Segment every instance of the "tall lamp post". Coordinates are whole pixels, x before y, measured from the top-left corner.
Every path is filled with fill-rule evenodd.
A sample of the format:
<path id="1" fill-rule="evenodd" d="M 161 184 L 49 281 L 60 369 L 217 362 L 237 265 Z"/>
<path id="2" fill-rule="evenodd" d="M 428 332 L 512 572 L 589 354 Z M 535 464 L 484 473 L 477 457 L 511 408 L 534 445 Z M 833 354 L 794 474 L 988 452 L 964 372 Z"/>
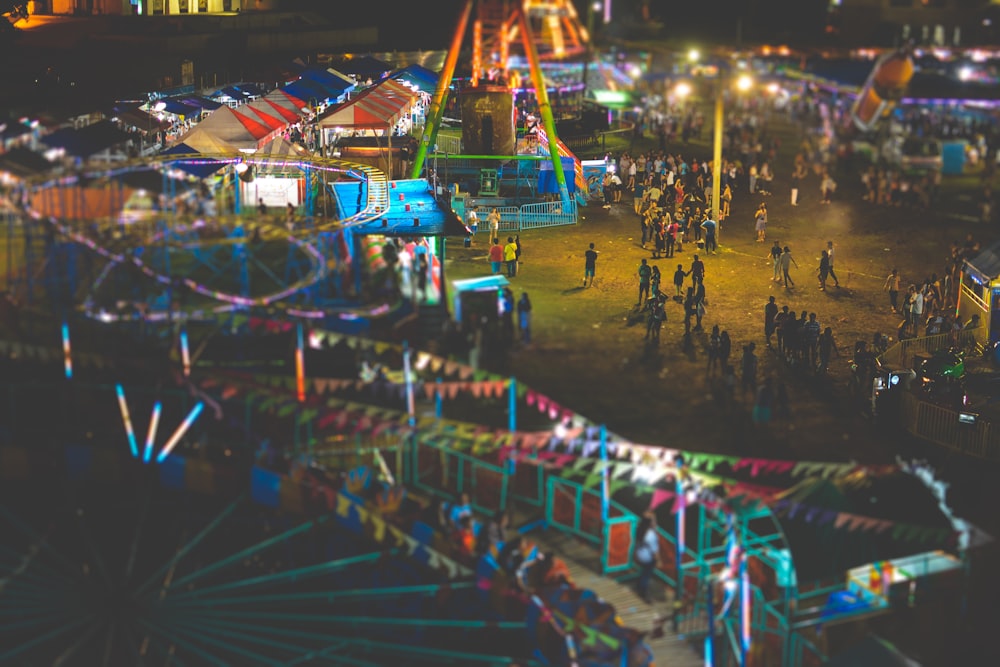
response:
<path id="1" fill-rule="evenodd" d="M 720 68 L 716 88 L 713 133 L 713 167 L 712 190 L 712 209 L 711 216 L 717 226 L 717 238 L 721 240 L 721 230 L 722 224 L 720 218 L 722 163 L 722 150 L 724 123 L 724 93 L 727 86 L 730 81 L 727 75 Z M 750 89 L 754 83 L 749 75 L 740 75 L 736 80 L 736 86 L 739 91 L 744 92 Z"/>

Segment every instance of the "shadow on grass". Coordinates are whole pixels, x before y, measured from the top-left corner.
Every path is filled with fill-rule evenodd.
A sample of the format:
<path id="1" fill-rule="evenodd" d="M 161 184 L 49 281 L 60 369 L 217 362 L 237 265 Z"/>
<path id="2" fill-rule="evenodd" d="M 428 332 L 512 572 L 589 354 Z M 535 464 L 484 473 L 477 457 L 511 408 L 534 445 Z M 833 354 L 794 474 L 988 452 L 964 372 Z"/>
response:
<path id="1" fill-rule="evenodd" d="M 561 294 L 565 296 L 574 294 L 582 292 L 589 288 L 587 288 L 581 285 L 577 285 L 577 286 L 570 288 L 562 290 Z"/>

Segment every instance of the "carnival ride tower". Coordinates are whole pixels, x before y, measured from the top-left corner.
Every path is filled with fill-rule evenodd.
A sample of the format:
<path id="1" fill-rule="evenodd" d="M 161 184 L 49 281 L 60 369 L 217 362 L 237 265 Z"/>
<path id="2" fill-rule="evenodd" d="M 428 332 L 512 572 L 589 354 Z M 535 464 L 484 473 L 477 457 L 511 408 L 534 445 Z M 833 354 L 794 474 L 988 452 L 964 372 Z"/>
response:
<path id="1" fill-rule="evenodd" d="M 510 56 L 518 46 L 528 64 L 547 146 L 559 147 L 554 118 L 541 67 L 541 60 L 555 60 L 577 56 L 585 52 L 589 37 L 570 0 L 468 0 L 460 15 L 451 46 L 428 113 L 427 120 L 413 165 L 412 178 L 419 178 L 429 149 L 435 145 L 448 93 L 471 19 L 472 47 L 470 87 L 477 88 L 482 86 L 501 87 L 512 90 L 507 70 Z M 571 201 L 559 150 L 549 150 L 562 202 L 569 205 Z"/>

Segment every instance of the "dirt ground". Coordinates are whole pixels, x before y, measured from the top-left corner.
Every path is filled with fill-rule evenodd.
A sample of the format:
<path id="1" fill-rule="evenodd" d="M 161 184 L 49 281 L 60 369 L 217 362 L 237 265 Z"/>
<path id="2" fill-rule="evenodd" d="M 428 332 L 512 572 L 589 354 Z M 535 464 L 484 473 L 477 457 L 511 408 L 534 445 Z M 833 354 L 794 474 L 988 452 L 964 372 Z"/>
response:
<path id="1" fill-rule="evenodd" d="M 594 205 L 582 209 L 579 225 L 522 233 L 522 266 L 512 285 L 516 295 L 527 290 L 533 303 L 532 345 L 514 350 L 510 372 L 523 382 L 590 419 L 635 442 L 738 455 L 815 460 L 889 461 L 898 453 L 898 443 L 875 430 L 847 394 L 848 363 L 855 340 L 870 340 L 876 330 L 894 337 L 901 318 L 891 312 L 883 284 L 892 266 L 899 267 L 905 285 L 944 269 L 951 241 L 962 241 L 970 232 L 985 245 L 996 239 L 997 231 L 952 214 L 955 209 L 935 210 L 877 207 L 862 200 L 859 173 L 837 172 L 838 187 L 831 204 L 820 204 L 819 178 L 813 175 L 801 187 L 798 207 L 790 206 L 788 172 L 797 128 L 778 122 L 775 129 L 785 136 L 770 197 L 735 192 L 731 217 L 721 226 L 719 255 L 699 254 L 706 264 L 707 312 L 703 320 L 704 332 L 693 335 L 691 346 L 684 345 L 682 306 L 670 301 L 659 346 L 644 344 L 645 320 L 633 312 L 638 295 L 636 271 L 642 257 L 661 268 L 664 292 L 673 294 L 672 274 L 678 262 L 689 268 L 695 246 L 689 244 L 673 259 L 651 259 L 651 251 L 640 248 L 640 227 L 628 194 L 609 211 Z M 765 429 L 755 429 L 750 419 L 751 395 L 737 396 L 736 404 L 727 411 L 714 399 L 706 371 L 706 337 L 715 323 L 732 337 L 732 363 L 738 371 L 742 345 L 754 340 L 759 358 L 758 380 L 768 377 L 787 384 L 792 418 L 775 421 Z M 817 377 L 789 367 L 764 345 L 763 309 L 769 295 L 796 312 L 815 312 L 822 326 L 831 326 L 840 350 L 827 377 Z M 448 280 L 489 274 L 487 235 L 480 233 L 471 249 L 462 248 L 461 239 L 449 239 L 446 273 Z M 773 239 L 790 246 L 799 268 L 793 268 L 794 290 L 773 282 L 768 250 Z M 819 290 L 816 276 L 820 254 L 829 239 L 835 243 L 840 289 Z M 591 241 L 600 252 L 594 287 L 582 288 L 584 252 Z M 754 242 L 754 212 L 760 201 L 767 201 L 769 216 L 766 244 Z M 670 147 L 680 153 L 704 158 L 710 151 L 706 143 Z"/>

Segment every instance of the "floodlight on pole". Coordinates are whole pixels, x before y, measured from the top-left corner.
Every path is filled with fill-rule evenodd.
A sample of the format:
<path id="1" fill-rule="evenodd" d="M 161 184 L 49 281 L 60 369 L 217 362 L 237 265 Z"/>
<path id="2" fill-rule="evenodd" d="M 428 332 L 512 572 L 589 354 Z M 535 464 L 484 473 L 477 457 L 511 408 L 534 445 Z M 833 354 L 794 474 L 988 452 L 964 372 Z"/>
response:
<path id="1" fill-rule="evenodd" d="M 737 78 L 736 85 L 738 90 L 745 92 L 749 90 L 753 85 L 753 78 L 748 75 L 741 75 Z"/>
<path id="2" fill-rule="evenodd" d="M 674 91 L 675 95 L 681 98 L 685 98 L 692 93 L 692 88 L 690 84 L 683 81 L 675 85 Z"/>
<path id="3" fill-rule="evenodd" d="M 699 50 L 695 48 L 691 48 L 688 52 L 687 56 L 689 61 L 693 63 L 698 62 L 700 58 L 700 54 Z"/>

